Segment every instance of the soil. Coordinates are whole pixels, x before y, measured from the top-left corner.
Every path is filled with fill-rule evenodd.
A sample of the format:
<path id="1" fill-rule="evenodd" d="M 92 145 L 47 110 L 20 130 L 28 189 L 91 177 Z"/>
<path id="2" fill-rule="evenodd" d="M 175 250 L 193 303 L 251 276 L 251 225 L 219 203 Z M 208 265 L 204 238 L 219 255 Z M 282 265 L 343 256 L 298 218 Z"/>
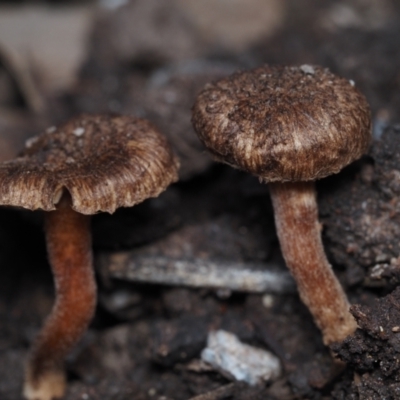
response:
<path id="1" fill-rule="evenodd" d="M 155 18 L 144 30 L 159 25 L 161 34 L 148 33 L 148 52 L 139 39 L 127 49 L 120 36 L 129 20 L 123 11 L 102 13 L 95 20 L 85 62 L 74 85 L 67 91 L 46 97 L 46 111 L 37 115 L 25 105 L 21 83 L 0 65 L 6 84 L 0 86 L 0 133 L 0 141 L 8 146 L 2 161 L 11 158 L 28 135 L 80 112 L 119 112 L 149 118 L 163 131 L 182 160 L 181 180 L 156 199 L 149 200 L 134 208 L 121 210 L 112 215 L 98 215 L 93 218 L 92 229 L 99 288 L 99 302 L 94 320 L 81 342 L 67 359 L 68 385 L 66 400 L 159 400 L 216 399 L 249 400 L 332 399 L 371 400 L 400 398 L 400 291 L 398 287 L 400 276 L 400 118 L 400 56 L 398 52 L 400 9 L 396 1 L 364 0 L 333 1 L 287 0 L 281 23 L 274 22 L 274 31 L 240 46 L 211 46 L 188 13 L 172 0 L 171 8 L 136 0 L 127 8 L 144 9 L 143 18 Z M 267 185 L 261 185 L 256 178 L 226 166 L 214 164 L 197 139 L 190 125 L 191 106 L 196 95 L 206 83 L 239 69 L 255 66 L 266 62 L 284 64 L 320 64 L 355 82 L 371 103 L 374 138 L 368 154 L 336 175 L 317 183 L 324 244 L 330 261 L 349 298 L 359 328 L 356 333 L 329 349 L 325 347 L 309 313 L 295 292 L 289 288 L 261 294 L 216 289 L 133 282 L 126 276 L 115 277 L 105 261 L 121 252 L 150 256 L 161 255 L 167 260 L 185 259 L 210 260 L 216 265 L 273 265 L 277 274 L 285 272 L 273 221 L 273 212 Z M 53 304 L 52 278 L 47 264 L 41 213 L 4 208 L 0 212 L 2 223 L 0 227 L 0 386 L 0 400 L 20 400 L 24 361 L 33 340 Z M 200 360 L 200 353 L 206 344 L 208 331 L 224 329 L 237 335 L 241 341 L 272 352 L 282 361 L 283 373 L 278 380 L 254 387 L 231 380 Z M 183 34 L 185 38 L 168 47 L 168 42 Z M 332 351 L 347 364 L 340 364 L 332 356 Z M 64 7 L 75 3 L 63 1 Z"/>

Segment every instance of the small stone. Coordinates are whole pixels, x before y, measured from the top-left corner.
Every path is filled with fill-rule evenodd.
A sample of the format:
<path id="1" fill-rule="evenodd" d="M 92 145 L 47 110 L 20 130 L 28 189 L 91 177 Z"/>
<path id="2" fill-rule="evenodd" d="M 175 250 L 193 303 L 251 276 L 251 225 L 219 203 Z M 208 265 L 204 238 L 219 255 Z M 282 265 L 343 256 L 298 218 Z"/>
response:
<path id="1" fill-rule="evenodd" d="M 78 137 L 82 136 L 85 132 L 85 129 L 83 127 L 80 127 L 76 128 L 74 131 L 73 129 L 73 134 Z"/>
<path id="2" fill-rule="evenodd" d="M 377 280 L 382 279 L 382 276 L 385 271 L 388 267 L 388 264 L 376 264 L 371 270 L 369 275 L 371 279 Z"/>
<path id="3" fill-rule="evenodd" d="M 209 332 L 207 347 L 202 351 L 201 356 L 202 360 L 209 363 L 223 374 L 234 378 L 239 381 L 244 381 L 250 385 L 254 385 L 277 378 L 281 372 L 281 367 L 279 359 L 269 352 L 243 343 L 233 334 L 222 330 Z"/>
<path id="4" fill-rule="evenodd" d="M 300 70 L 306 74 L 310 75 L 314 75 L 315 71 L 314 67 L 310 65 L 306 64 L 305 64 L 301 66 L 300 65 Z"/>
<path id="5" fill-rule="evenodd" d="M 32 147 L 32 146 L 36 141 L 37 143 L 38 137 L 35 136 L 35 137 L 30 138 L 25 141 L 25 147 L 28 148 Z"/>
<path id="6" fill-rule="evenodd" d="M 264 307 L 268 309 L 272 307 L 274 302 L 274 296 L 273 296 L 270 294 L 265 294 L 262 298 L 262 303 Z"/>

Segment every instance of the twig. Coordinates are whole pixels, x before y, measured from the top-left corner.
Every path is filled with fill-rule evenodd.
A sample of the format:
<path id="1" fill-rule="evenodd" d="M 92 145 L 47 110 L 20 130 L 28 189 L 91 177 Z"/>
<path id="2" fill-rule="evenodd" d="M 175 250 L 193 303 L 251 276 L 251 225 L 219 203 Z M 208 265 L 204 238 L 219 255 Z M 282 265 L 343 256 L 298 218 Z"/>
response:
<path id="1" fill-rule="evenodd" d="M 276 264 L 259 264 L 197 259 L 176 259 L 160 256 L 137 256 L 133 253 L 126 252 L 103 255 L 100 259 L 101 267 L 109 277 L 141 282 L 194 287 L 208 288 L 257 293 L 286 293 L 295 291 L 295 284 L 289 272 L 278 269 Z"/>

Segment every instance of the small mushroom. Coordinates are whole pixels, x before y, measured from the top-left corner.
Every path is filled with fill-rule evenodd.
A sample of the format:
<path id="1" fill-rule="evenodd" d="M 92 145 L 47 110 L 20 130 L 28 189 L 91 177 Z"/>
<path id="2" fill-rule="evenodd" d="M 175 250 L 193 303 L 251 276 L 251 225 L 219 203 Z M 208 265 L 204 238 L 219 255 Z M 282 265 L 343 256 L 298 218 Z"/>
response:
<path id="1" fill-rule="evenodd" d="M 336 76 L 321 67 L 304 65 L 300 67 L 264 66 L 254 70 L 236 73 L 229 77 L 208 85 L 199 95 L 193 109 L 192 121 L 197 134 L 216 160 L 257 175 L 262 183 L 268 181 L 275 214 L 275 221 L 282 252 L 287 265 L 296 280 L 301 299 L 307 305 L 323 335 L 323 340 L 326 345 L 342 340 L 355 331 L 357 325 L 349 310 L 348 300 L 325 255 L 321 239 L 314 181 L 338 172 L 345 166 L 362 155 L 368 148 L 371 137 L 370 111 L 366 98 L 347 80 Z"/>
<path id="2" fill-rule="evenodd" d="M 126 116 L 82 115 L 71 120 L 58 128 L 53 127 L 46 132 L 28 141 L 25 150 L 18 158 L 0 165 L 0 204 L 18 206 L 33 210 L 40 209 L 46 211 L 45 226 L 48 254 L 54 277 L 56 289 L 56 301 L 51 313 L 32 347 L 26 369 L 24 396 L 30 400 L 50 400 L 64 396 L 66 381 L 63 363 L 65 357 L 86 330 L 94 312 L 96 301 L 96 286 L 93 272 L 90 227 L 90 215 L 103 211 L 111 213 L 119 207 L 130 207 L 150 197 L 156 197 L 171 183 L 177 180 L 178 161 L 172 153 L 166 140 L 148 121 Z"/>

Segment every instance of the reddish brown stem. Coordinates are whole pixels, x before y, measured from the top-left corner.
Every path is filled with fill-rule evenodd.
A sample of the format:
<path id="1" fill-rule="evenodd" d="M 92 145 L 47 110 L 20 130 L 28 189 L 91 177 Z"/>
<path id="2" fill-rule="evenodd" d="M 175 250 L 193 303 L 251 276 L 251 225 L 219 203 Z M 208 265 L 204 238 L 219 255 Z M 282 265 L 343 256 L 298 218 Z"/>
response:
<path id="1" fill-rule="evenodd" d="M 47 213 L 45 226 L 49 261 L 53 272 L 56 292 L 56 301 L 51 313 L 33 345 L 27 367 L 24 394 L 28 399 L 43 400 L 58 398 L 64 394 L 65 388 L 64 358 L 85 332 L 94 312 L 96 301 L 96 286 L 93 273 L 90 226 L 90 218 L 71 209 L 69 196 L 63 196 L 55 211 Z"/>
<path id="2" fill-rule="evenodd" d="M 327 259 L 322 245 L 314 182 L 301 182 L 299 183 L 275 183 L 269 184 L 270 191 L 274 208 L 276 227 L 283 256 L 288 267 L 297 282 L 300 297 L 312 314 L 317 325 L 322 330 L 324 343 L 328 345 L 336 341 L 342 341 L 345 337 L 354 332 L 357 327 L 355 320 L 349 311 L 349 304 L 343 289 L 335 276 Z"/>

